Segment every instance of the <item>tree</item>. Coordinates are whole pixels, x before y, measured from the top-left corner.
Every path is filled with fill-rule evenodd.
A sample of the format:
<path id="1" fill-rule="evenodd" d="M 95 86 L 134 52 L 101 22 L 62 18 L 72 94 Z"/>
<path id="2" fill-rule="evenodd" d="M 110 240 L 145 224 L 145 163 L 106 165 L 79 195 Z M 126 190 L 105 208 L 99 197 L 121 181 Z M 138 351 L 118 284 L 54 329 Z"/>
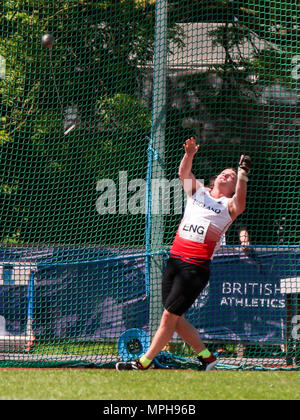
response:
<path id="1" fill-rule="evenodd" d="M 299 107 L 297 100 L 299 57 L 299 33 L 297 25 L 299 12 L 298 1 L 264 1 L 171 1 L 173 14 L 182 22 L 216 22 L 223 23 L 209 33 L 215 44 L 225 51 L 225 62 L 221 65 L 213 66 L 206 72 L 195 72 L 170 80 L 168 125 L 173 143 L 170 153 L 174 154 L 174 139 L 179 135 L 177 142 L 179 148 L 184 125 L 188 135 L 196 134 L 201 144 L 201 158 L 197 156 L 195 166 L 199 168 L 199 177 L 210 177 L 223 168 L 219 165 L 230 164 L 235 165 L 240 153 L 250 153 L 254 162 L 253 175 L 249 188 L 249 196 L 247 212 L 244 216 L 251 230 L 253 242 L 260 244 L 298 244 L 300 235 L 295 218 L 299 219 L 299 213 L 296 209 L 298 201 L 298 181 L 294 177 L 299 168 Z M 228 236 L 229 242 L 237 242 L 237 236 L 233 228 Z M 180 99 L 175 103 L 173 98 L 176 88 Z M 199 45 L 199 50 L 206 52 L 205 45 Z M 286 221 L 283 229 L 282 220 Z"/>
<path id="2" fill-rule="evenodd" d="M 93 2 L 86 0 L 10 0 L 1 4 L 0 15 L 1 32 L 0 41 L 0 54 L 6 58 L 6 78 L 0 82 L 1 107 L 0 111 L 1 125 L 0 131 L 1 161 L 2 239 L 8 242 L 40 242 L 83 243 L 109 240 L 110 232 L 99 220 L 95 207 L 97 197 L 96 183 L 99 178 L 106 176 L 116 179 L 119 170 L 137 170 L 136 177 L 145 173 L 147 138 L 152 113 L 145 106 L 139 94 L 145 63 L 152 59 L 154 30 L 154 6 L 152 1 L 136 2 L 132 0 L 106 0 L 102 2 Z M 51 50 L 43 49 L 40 42 L 41 36 L 49 32 L 55 36 L 55 45 Z M 77 125 L 67 136 L 62 133 L 70 124 Z M 175 36 L 174 25 L 170 23 L 170 38 Z"/>
<path id="3" fill-rule="evenodd" d="M 231 126 L 238 128 L 244 139 L 244 144 L 255 156 L 257 173 L 263 181 L 275 205 L 270 206 L 270 201 L 266 197 L 257 182 L 250 196 L 254 206 L 249 213 L 252 226 L 258 222 L 265 229 L 252 235 L 261 243 L 283 244 L 296 244 L 299 240 L 299 232 L 295 226 L 294 219 L 297 213 L 295 204 L 298 200 L 298 181 L 293 179 L 293 173 L 299 169 L 299 127 L 293 126 L 298 114 L 297 104 L 293 99 L 292 89 L 297 93 L 298 77 L 296 71 L 299 37 L 297 25 L 299 14 L 299 6 L 298 1 L 288 1 L 268 1 L 226 2 L 228 7 L 232 9 L 233 19 L 213 34 L 216 42 L 223 46 L 226 52 L 226 60 L 225 67 L 217 72 L 223 74 L 223 82 L 231 96 L 235 98 L 233 105 L 229 107 Z M 248 55 L 242 45 L 248 45 L 252 50 L 252 57 Z M 261 217 L 258 221 L 255 208 L 261 208 Z M 228 97 L 224 101 L 225 107 L 229 104 Z M 238 124 L 234 120 L 236 115 L 239 119 Z M 282 218 L 285 222 L 284 229 L 281 222 Z"/>
<path id="4" fill-rule="evenodd" d="M 100 178 L 109 177 L 117 182 L 119 170 L 125 170 L 137 177 L 145 178 L 147 140 L 151 119 L 151 87 L 147 103 L 141 88 L 147 72 L 147 65 L 152 62 L 155 15 L 155 0 L 106 0 L 99 2 L 84 0 L 9 0 L 0 5 L 0 55 L 6 58 L 6 79 L 0 81 L 1 106 L 0 111 L 1 187 L 3 239 L 7 241 L 79 243 L 110 241 L 112 223 L 118 227 L 123 244 L 144 241 L 144 219 L 141 215 L 131 220 L 126 217 L 99 218 L 94 206 L 97 199 L 96 183 Z M 298 104 L 290 98 L 298 87 L 298 36 L 297 26 L 299 10 L 296 0 L 285 1 L 169 0 L 168 40 L 180 46 L 183 40 L 180 23 L 201 22 L 220 22 L 224 24 L 209 35 L 226 53 L 225 63 L 206 72 L 169 78 L 166 151 L 166 173 L 172 178 L 176 176 L 183 138 L 197 131 L 203 140 L 203 158 L 198 163 L 200 177 L 213 175 L 225 161 L 233 165 L 241 152 L 248 151 L 256 162 L 249 196 L 248 217 L 252 226 L 263 225 L 264 229 L 257 231 L 256 243 L 276 243 L 279 239 L 274 226 L 286 216 L 286 236 L 280 237 L 287 243 L 297 243 L 300 233 L 293 227 L 298 216 L 296 186 L 292 176 L 298 169 L 299 145 Z M 40 37 L 46 33 L 52 33 L 57 40 L 51 54 L 40 46 Z M 261 187 L 261 181 L 272 193 L 272 199 L 277 203 L 270 216 L 270 206 Z M 174 232 L 174 217 L 167 218 L 167 244 Z M 68 135 L 62 134 L 69 125 L 76 125 Z M 181 97 L 181 105 L 174 104 L 175 93 Z M 222 150 L 222 159 L 218 162 L 213 158 Z M 257 220 L 257 207 L 262 207 L 261 218 Z M 282 175 L 279 189 L 277 173 Z M 135 239 L 131 236 L 134 225 Z"/>

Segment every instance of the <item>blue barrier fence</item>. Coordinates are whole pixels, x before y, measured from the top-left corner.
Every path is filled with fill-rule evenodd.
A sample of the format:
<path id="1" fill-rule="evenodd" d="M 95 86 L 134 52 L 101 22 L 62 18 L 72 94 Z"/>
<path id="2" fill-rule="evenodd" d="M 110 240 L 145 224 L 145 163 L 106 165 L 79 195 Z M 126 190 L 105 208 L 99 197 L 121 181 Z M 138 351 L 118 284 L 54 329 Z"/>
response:
<path id="1" fill-rule="evenodd" d="M 44 249 L 32 249 L 0 250 L 0 257 L 2 261 L 2 279 L 0 279 L 0 316 L 5 317 L 7 334 L 21 334 L 26 328 L 28 309 L 34 318 L 34 330 L 36 338 L 88 340 L 116 340 L 126 329 L 137 328 L 149 331 L 149 296 L 147 292 L 145 254 L 134 251 L 127 255 L 120 255 L 117 250 L 64 248 L 55 247 Z M 281 343 L 285 341 L 286 322 L 286 296 L 282 291 L 282 280 L 300 277 L 299 249 L 252 248 L 250 252 L 244 253 L 238 248 L 224 247 L 215 257 L 211 265 L 211 278 L 209 284 L 185 316 L 199 329 L 205 340 L 225 340 L 270 343 Z M 25 284 L 18 285 L 11 274 L 14 264 L 35 267 L 35 284 L 34 291 Z"/>

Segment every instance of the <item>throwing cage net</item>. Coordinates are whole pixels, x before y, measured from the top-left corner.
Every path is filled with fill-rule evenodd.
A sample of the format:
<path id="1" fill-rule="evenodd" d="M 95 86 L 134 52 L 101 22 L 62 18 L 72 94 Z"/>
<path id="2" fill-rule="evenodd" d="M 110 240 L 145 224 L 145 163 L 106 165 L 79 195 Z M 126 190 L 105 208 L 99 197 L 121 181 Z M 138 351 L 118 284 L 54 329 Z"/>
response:
<path id="1" fill-rule="evenodd" d="M 185 315 L 199 331 L 208 348 L 219 355 L 218 369 L 300 369 L 299 178 L 299 90 L 300 68 L 299 33 L 299 6 L 297 1 L 226 1 L 106 0 L 101 2 L 52 0 L 8 0 L 0 5 L 1 187 L 0 312 L 0 366 L 113 366 L 119 360 L 135 359 L 147 349 L 162 315 L 161 280 L 168 253 L 184 209 L 185 197 L 178 178 L 178 167 L 183 155 L 183 142 L 192 135 L 201 146 L 194 160 L 193 172 L 208 185 L 216 174 L 228 167 L 236 167 L 241 154 L 250 154 L 253 164 L 248 185 L 247 209 L 232 225 L 212 262 L 210 283 Z M 170 343 L 155 359 L 157 367 L 196 368 L 194 351 L 175 334 Z"/>

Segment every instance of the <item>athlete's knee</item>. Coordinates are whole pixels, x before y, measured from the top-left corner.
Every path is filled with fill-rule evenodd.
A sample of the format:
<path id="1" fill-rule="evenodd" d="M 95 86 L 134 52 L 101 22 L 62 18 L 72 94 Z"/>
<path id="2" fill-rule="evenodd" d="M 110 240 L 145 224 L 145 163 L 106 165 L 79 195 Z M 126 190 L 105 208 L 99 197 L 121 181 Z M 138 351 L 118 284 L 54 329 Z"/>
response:
<path id="1" fill-rule="evenodd" d="M 180 316 L 172 313 L 165 309 L 162 316 L 161 321 L 161 327 L 171 327 L 175 328 L 180 318 Z"/>

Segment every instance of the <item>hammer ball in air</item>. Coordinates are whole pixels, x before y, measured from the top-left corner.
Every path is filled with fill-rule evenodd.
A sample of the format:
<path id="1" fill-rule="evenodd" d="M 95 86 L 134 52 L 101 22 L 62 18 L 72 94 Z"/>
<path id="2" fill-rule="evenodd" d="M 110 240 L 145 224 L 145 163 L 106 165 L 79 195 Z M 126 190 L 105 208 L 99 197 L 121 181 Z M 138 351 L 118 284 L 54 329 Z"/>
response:
<path id="1" fill-rule="evenodd" d="M 53 47 L 55 39 L 53 35 L 51 34 L 44 34 L 41 39 L 41 43 L 42 47 L 47 48 L 49 49 Z"/>

